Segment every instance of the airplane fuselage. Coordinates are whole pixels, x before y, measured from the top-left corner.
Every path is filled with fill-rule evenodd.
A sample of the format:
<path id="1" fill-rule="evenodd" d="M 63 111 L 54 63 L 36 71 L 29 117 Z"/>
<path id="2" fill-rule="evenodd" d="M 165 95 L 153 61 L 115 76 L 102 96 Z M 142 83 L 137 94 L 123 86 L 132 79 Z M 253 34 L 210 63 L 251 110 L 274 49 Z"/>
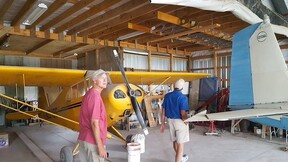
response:
<path id="1" fill-rule="evenodd" d="M 130 116 L 134 111 L 130 99 L 129 95 L 127 93 L 127 88 L 125 84 L 112 84 L 107 86 L 107 88 L 103 90 L 101 94 L 104 104 L 106 108 L 107 117 L 107 121 L 108 127 L 115 125 L 118 121 L 124 118 Z M 70 101 L 65 101 L 62 98 L 62 102 L 58 102 L 60 105 L 50 105 L 52 106 L 47 108 L 52 112 L 62 116 L 73 120 L 78 122 L 80 113 L 81 104 L 83 96 L 74 99 Z M 46 115 L 46 114 L 42 116 L 49 120 L 62 125 L 78 132 L 80 129 L 78 124 L 75 124 L 56 117 L 52 117 L 51 115 Z M 135 89 L 135 93 L 138 103 L 141 103 L 144 97 L 143 91 L 138 87 L 134 85 L 130 84 L 131 88 Z"/>

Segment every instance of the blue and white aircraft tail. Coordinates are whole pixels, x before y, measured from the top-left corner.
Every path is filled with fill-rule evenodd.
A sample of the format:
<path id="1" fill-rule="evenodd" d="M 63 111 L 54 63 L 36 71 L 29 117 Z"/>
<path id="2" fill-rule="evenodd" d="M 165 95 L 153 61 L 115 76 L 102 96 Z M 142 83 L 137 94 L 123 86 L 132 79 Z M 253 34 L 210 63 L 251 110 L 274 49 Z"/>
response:
<path id="1" fill-rule="evenodd" d="M 198 121 L 221 121 L 245 118 L 247 119 L 251 119 L 256 122 L 274 126 L 275 125 L 269 123 L 268 119 L 269 117 L 281 119 L 284 117 L 283 114 L 288 114 L 288 72 L 286 63 L 268 18 L 264 20 L 264 22 L 252 25 L 240 31 L 234 35 L 233 40 L 230 85 L 230 89 L 229 108 L 236 111 L 231 111 L 220 113 L 215 113 L 207 114 L 204 112 L 197 114 L 185 120 L 189 122 Z"/>

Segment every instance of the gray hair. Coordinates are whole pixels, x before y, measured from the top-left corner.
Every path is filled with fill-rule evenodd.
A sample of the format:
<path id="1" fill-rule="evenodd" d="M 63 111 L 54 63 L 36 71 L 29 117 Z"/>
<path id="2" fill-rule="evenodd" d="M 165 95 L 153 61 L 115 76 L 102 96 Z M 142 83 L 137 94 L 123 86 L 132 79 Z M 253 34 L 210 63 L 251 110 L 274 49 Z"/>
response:
<path id="1" fill-rule="evenodd" d="M 87 79 L 93 79 L 91 80 L 99 79 L 97 78 L 103 74 L 107 74 L 106 73 L 104 70 L 100 69 L 95 71 L 91 70 L 87 71 L 84 77 Z"/>

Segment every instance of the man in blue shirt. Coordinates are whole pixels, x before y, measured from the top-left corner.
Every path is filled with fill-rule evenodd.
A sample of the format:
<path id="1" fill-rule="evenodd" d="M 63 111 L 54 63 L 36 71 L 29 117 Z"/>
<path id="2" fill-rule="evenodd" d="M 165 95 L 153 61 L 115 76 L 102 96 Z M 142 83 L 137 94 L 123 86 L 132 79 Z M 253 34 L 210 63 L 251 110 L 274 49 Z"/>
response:
<path id="1" fill-rule="evenodd" d="M 184 162 L 188 160 L 188 156 L 187 155 L 183 156 L 184 148 L 184 143 L 189 141 L 189 128 L 188 124 L 183 121 L 187 119 L 188 103 L 188 98 L 184 95 L 183 95 L 181 91 L 183 88 L 185 81 L 182 79 L 180 79 L 174 83 L 174 91 L 169 93 L 165 95 L 164 100 L 162 106 L 162 114 L 161 118 L 162 122 L 160 129 L 160 132 L 163 133 L 164 131 L 165 117 L 167 117 L 168 123 L 169 124 L 170 138 L 173 142 L 173 147 L 176 154 L 175 158 L 175 162 Z"/>

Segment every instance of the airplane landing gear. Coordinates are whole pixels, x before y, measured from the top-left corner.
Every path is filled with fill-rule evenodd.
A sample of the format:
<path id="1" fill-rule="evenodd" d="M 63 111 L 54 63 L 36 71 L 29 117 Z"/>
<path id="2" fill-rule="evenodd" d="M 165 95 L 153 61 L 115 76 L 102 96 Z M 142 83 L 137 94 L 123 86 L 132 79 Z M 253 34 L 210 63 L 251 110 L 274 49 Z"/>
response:
<path id="1" fill-rule="evenodd" d="M 60 152 L 60 161 L 63 162 L 73 162 L 73 148 L 68 146 L 64 146 L 64 148 L 63 146 Z"/>

